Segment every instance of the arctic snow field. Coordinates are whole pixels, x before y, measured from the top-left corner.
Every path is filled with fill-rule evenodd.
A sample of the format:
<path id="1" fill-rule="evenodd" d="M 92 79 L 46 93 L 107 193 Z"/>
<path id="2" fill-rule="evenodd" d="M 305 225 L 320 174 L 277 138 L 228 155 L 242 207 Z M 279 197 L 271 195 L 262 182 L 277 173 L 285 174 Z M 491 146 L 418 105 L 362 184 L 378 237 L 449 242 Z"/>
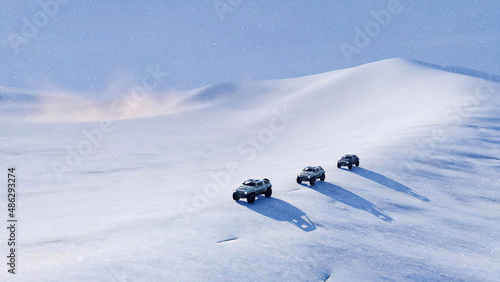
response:
<path id="1" fill-rule="evenodd" d="M 500 276 L 500 78 L 471 70 L 438 66 L 402 59 L 390 59 L 343 70 L 290 79 L 218 84 L 176 93 L 132 93 L 116 101 L 99 101 L 55 93 L 48 95 L 3 89 L 0 104 L 2 169 L 15 168 L 16 185 L 17 255 L 16 278 L 25 281 L 171 280 L 176 281 L 280 280 L 285 281 L 445 280 L 498 281 Z M 252 205 L 244 199 L 233 201 L 232 193 L 245 179 L 270 179 L 273 192 L 269 199 L 260 194 Z M 297 174 L 306 166 L 323 166 L 327 178 L 313 185 L 296 183 Z M 337 169 L 337 162 L 343 154 L 356 154 L 360 159 L 360 167 Z M 8 253 L 9 230 L 4 228 L 1 235 L 2 256 Z M 4 224 L 7 220 L 7 200 L 2 200 Z M 14 277 L 2 270 L 2 281 Z"/>

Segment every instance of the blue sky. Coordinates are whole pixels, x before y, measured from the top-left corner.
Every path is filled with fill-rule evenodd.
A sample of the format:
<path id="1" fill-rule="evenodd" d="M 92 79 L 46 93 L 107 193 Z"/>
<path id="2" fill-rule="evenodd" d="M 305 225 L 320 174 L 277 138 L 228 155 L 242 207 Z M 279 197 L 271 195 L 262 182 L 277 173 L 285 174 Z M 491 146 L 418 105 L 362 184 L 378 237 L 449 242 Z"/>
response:
<path id="1" fill-rule="evenodd" d="M 0 0 L 0 36 L 0 85 L 14 87 L 44 90 L 59 89 L 81 94 L 106 95 L 128 89 L 139 83 L 149 66 L 167 73 L 157 90 L 188 89 L 215 83 L 296 77 L 350 67 L 387 58 L 400 57 L 424 61 L 435 64 L 465 67 L 500 75 L 500 1 L 431 1 L 398 1 L 389 0 L 359 1 L 276 1 L 266 0 L 112 1 L 40 0 L 48 5 L 44 8 L 36 1 L 14 1 Z M 360 31 L 369 39 L 368 43 L 359 39 Z M 346 46 L 350 46 L 351 55 L 346 56 Z M 387 16 L 374 17 L 373 12 Z M 28 26 L 35 27 L 36 33 Z"/>

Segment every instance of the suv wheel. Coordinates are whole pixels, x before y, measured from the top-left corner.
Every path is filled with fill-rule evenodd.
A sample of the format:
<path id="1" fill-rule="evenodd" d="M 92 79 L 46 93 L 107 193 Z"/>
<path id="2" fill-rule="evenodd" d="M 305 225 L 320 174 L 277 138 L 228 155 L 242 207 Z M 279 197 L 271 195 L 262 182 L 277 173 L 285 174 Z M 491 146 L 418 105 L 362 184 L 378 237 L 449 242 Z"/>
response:
<path id="1" fill-rule="evenodd" d="M 271 197 L 272 193 L 272 189 L 270 188 L 268 188 L 265 193 L 265 197 L 269 197 L 267 198 Z"/>
<path id="2" fill-rule="evenodd" d="M 240 198 L 236 195 L 238 194 L 234 193 L 233 194 L 232 198 L 233 196 L 233 200 L 238 201 Z"/>
<path id="3" fill-rule="evenodd" d="M 338 161 L 337 166 L 337 168 L 341 168 L 341 165 Z"/>
<path id="4" fill-rule="evenodd" d="M 298 184 L 301 184 L 302 182 L 302 180 L 298 177 L 297 176 L 297 180 L 296 180 Z"/>
<path id="5" fill-rule="evenodd" d="M 359 165 L 359 161 L 355 163 L 355 166 L 358 167 Z"/>
<path id="6" fill-rule="evenodd" d="M 352 164 L 349 164 L 348 167 L 349 170 L 353 169 L 352 168 Z"/>
<path id="7" fill-rule="evenodd" d="M 251 204 L 255 202 L 255 193 L 250 193 L 252 194 L 248 195 L 247 200 L 247 202 Z"/>
<path id="8" fill-rule="evenodd" d="M 315 185 L 315 179 L 314 178 L 310 180 L 310 185 L 313 186 Z"/>
<path id="9" fill-rule="evenodd" d="M 324 181 L 325 179 L 325 174 L 323 173 L 320 178 L 321 181 Z"/>

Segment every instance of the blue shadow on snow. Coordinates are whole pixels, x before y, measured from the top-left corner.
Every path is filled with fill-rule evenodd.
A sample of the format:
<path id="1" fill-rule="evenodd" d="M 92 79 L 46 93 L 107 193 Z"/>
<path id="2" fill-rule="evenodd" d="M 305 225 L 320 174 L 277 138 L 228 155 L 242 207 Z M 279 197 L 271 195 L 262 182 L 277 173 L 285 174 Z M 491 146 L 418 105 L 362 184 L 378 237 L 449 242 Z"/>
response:
<path id="1" fill-rule="evenodd" d="M 302 230 L 308 232 L 316 230 L 316 226 L 307 216 L 303 211 L 296 207 L 282 200 L 275 198 L 266 198 L 262 196 L 252 204 L 250 204 L 245 201 L 238 201 L 237 203 L 250 209 L 254 211 L 270 218 L 279 221 L 285 221 L 290 223 Z"/>
<path id="2" fill-rule="evenodd" d="M 383 220 L 387 222 L 392 222 L 393 220 L 390 216 L 378 209 L 374 204 L 367 200 L 349 191 L 338 186 L 328 182 L 319 181 L 313 186 L 309 186 L 306 184 L 299 184 L 301 185 L 310 188 L 335 200 L 343 203 L 354 208 L 366 211 Z"/>
<path id="3" fill-rule="evenodd" d="M 370 170 L 361 167 L 357 167 L 350 170 L 351 172 L 358 175 L 375 182 L 393 190 L 407 194 L 425 202 L 429 202 L 429 199 L 419 194 L 413 190 L 409 187 L 389 178 L 385 176 Z"/>

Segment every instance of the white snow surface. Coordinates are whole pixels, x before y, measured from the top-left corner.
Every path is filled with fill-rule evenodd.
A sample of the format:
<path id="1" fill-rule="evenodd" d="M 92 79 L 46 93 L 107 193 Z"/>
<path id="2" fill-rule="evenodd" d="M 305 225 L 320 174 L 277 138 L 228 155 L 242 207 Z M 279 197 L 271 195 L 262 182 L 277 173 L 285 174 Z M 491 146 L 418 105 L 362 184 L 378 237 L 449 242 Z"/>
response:
<path id="1" fill-rule="evenodd" d="M 0 280 L 47 281 L 183 281 L 272 280 L 291 281 L 440 280 L 499 281 L 500 274 L 500 86 L 496 77 L 480 77 L 450 72 L 417 62 L 403 59 L 389 59 L 349 69 L 292 79 L 220 84 L 168 95 L 144 98 L 127 112 L 111 112 L 108 105 L 91 102 L 75 111 L 74 97 L 64 100 L 65 111 L 50 110 L 59 99 L 53 99 L 50 106 L 43 95 L 4 93 L 0 126 L 2 170 L 15 165 L 18 184 L 17 275 L 11 275 L 4 264 Z M 269 178 L 273 185 L 272 198 L 259 196 L 254 204 L 232 200 L 232 190 L 248 178 Z M 326 171 L 326 180 L 311 187 L 307 183 L 297 184 L 295 179 L 302 167 L 321 165 Z M 360 156 L 360 167 L 336 169 L 336 161 L 346 152 Z M 2 256 L 7 255 L 7 230 L 3 228 L 0 237 Z M 4 225 L 7 219 L 7 196 L 4 188 L 2 203 Z"/>

